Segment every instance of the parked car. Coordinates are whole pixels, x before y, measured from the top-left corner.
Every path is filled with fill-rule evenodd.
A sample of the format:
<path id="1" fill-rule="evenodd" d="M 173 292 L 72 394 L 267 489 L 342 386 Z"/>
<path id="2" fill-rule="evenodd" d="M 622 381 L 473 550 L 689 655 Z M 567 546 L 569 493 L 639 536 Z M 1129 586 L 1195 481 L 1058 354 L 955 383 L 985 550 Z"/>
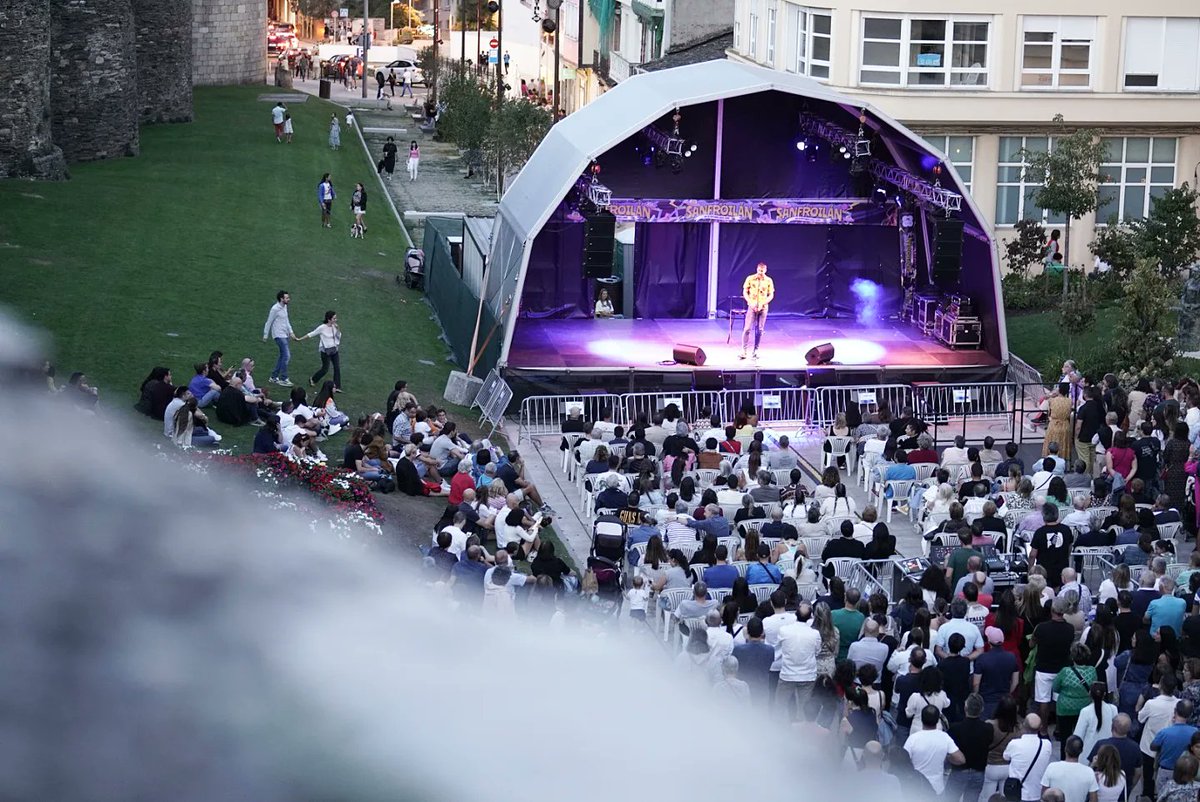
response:
<path id="1" fill-rule="evenodd" d="M 412 80 L 414 85 L 423 85 L 425 82 L 423 72 L 414 61 L 407 59 L 398 59 L 389 63 L 383 68 L 386 76 L 388 70 L 395 70 L 398 80 L 402 75 L 402 69 L 413 69 L 413 76 Z"/>
<path id="2" fill-rule="evenodd" d="M 273 54 L 298 47 L 299 43 L 295 33 L 294 25 L 289 23 L 269 23 L 267 43 L 269 53 Z"/>

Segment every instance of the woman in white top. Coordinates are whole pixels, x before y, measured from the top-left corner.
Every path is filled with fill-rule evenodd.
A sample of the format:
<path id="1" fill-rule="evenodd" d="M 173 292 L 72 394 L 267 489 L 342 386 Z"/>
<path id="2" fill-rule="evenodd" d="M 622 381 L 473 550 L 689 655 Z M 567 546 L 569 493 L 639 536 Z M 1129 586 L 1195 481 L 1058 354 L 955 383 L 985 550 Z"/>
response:
<path id="1" fill-rule="evenodd" d="M 837 517 L 849 517 L 855 515 L 857 511 L 856 502 L 848 496 L 846 486 L 839 482 L 834 489 L 834 496 L 830 498 L 823 498 L 820 509 L 822 518 Z"/>
<path id="2" fill-rule="evenodd" d="M 926 666 L 919 676 L 919 689 L 909 697 L 906 707 L 905 713 L 908 718 L 919 720 L 922 709 L 928 705 L 932 705 L 942 713 L 950 704 L 950 700 L 942 688 L 942 676 L 939 670 L 933 666 Z M 939 721 L 938 730 L 943 729 Z"/>
<path id="3" fill-rule="evenodd" d="M 1098 592 L 1098 601 L 1101 605 L 1109 599 L 1116 599 L 1120 590 L 1127 590 L 1132 593 L 1136 588 L 1130 577 L 1129 567 L 1124 564 L 1117 564 L 1114 568 L 1111 576 L 1101 582 Z"/>
<path id="4" fill-rule="evenodd" d="M 342 392 L 339 351 L 341 336 L 336 311 L 330 310 L 325 313 L 324 323 L 299 339 L 309 339 L 315 336 L 319 338 L 319 351 L 321 359 L 321 367 L 310 379 L 310 386 L 316 386 L 319 380 L 325 376 L 332 363 L 333 371 L 334 393 Z"/>
<path id="5" fill-rule="evenodd" d="M 1090 692 L 1092 703 L 1081 710 L 1073 733 L 1084 741 L 1082 755 L 1089 755 L 1097 742 L 1110 736 L 1112 723 L 1118 711 L 1116 706 L 1105 701 L 1108 686 L 1104 681 L 1091 684 Z"/>
<path id="6" fill-rule="evenodd" d="M 936 494 L 931 502 L 926 505 L 924 517 L 924 532 L 931 531 L 949 515 L 950 505 L 956 500 L 954 489 L 950 484 L 942 483 L 937 489 Z"/>
<path id="7" fill-rule="evenodd" d="M 610 318 L 614 316 L 614 307 L 607 289 L 602 288 L 597 299 L 595 304 L 594 315 L 595 318 Z"/>
<path id="8" fill-rule="evenodd" d="M 1126 789 L 1126 778 L 1122 767 L 1120 755 L 1115 746 L 1108 744 L 1101 746 L 1092 762 L 1098 787 L 1097 802 L 1117 802 L 1124 797 Z"/>

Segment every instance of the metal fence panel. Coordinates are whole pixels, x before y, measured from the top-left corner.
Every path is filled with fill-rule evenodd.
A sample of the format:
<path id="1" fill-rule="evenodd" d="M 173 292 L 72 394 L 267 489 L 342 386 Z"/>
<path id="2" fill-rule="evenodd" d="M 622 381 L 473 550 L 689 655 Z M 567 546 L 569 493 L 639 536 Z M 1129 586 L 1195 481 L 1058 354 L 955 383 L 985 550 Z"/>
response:
<path id="1" fill-rule="evenodd" d="M 720 414 L 727 421 L 732 416 L 725 414 L 725 391 L 680 391 L 678 392 L 659 392 L 631 393 L 620 396 L 620 408 L 624 409 L 625 422 L 636 420 L 639 414 L 644 414 L 647 420 L 652 421 L 656 413 L 673 403 L 679 407 L 683 420 L 689 424 L 704 421 L 713 414 Z M 703 414 L 705 410 L 709 411 L 708 415 Z"/>
<path id="2" fill-rule="evenodd" d="M 572 408 L 580 408 L 585 421 L 599 421 L 606 410 L 612 410 L 613 414 L 620 417 L 622 407 L 622 396 L 607 394 L 588 395 L 530 396 L 522 400 L 520 417 L 522 429 L 526 436 L 538 436 L 558 433 Z"/>
<path id="3" fill-rule="evenodd" d="M 894 416 L 898 417 L 902 409 L 912 406 L 912 388 L 907 385 L 891 384 L 889 385 L 870 385 L 823 387 L 817 390 L 818 397 L 815 411 L 816 419 L 810 422 L 823 428 L 831 425 L 842 412 L 857 403 L 864 413 L 878 412 L 880 403 L 886 403 Z"/>

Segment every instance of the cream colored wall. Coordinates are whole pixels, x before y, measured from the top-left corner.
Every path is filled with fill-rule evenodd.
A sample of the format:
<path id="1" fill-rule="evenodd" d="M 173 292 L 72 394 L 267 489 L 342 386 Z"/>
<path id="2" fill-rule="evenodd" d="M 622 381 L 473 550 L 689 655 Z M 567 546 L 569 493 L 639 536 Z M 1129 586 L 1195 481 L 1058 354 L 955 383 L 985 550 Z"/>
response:
<path id="1" fill-rule="evenodd" d="M 834 3 L 817 0 L 801 3 L 779 0 L 776 52 L 787 54 L 786 6 L 790 4 L 816 8 L 832 7 L 831 85 L 884 111 L 919 133 L 972 135 L 974 139 L 972 194 L 977 207 L 989 221 L 994 221 L 997 189 L 996 178 L 1000 135 L 1046 134 L 1052 117 L 1060 112 L 1069 124 L 1096 128 L 1106 135 L 1174 136 L 1177 140 L 1176 182 L 1197 185 L 1196 172 L 1200 159 L 1200 94 L 1120 92 L 1124 16 L 1200 16 L 1200 5 L 1189 6 L 1176 0 L 1143 0 L 1134 6 L 1115 0 L 1094 0 L 1088 3 L 1009 0 L 991 19 L 989 89 L 918 90 L 856 87 L 862 14 L 981 14 L 953 0 L 904 0 Z M 1091 91 L 1019 91 L 1022 17 L 1026 15 L 1097 16 L 1097 33 L 1093 46 Z M 1093 257 L 1086 247 L 1094 237 L 1095 221 L 1091 214 L 1070 227 L 1070 262 L 1091 265 Z M 737 0 L 735 14 L 742 24 L 742 46 L 748 45 L 749 0 Z M 759 57 L 765 54 L 766 0 L 759 0 Z M 996 239 L 1003 241 L 1013 236 L 1011 226 L 996 227 Z M 754 61 L 749 54 L 729 52 L 731 58 Z"/>

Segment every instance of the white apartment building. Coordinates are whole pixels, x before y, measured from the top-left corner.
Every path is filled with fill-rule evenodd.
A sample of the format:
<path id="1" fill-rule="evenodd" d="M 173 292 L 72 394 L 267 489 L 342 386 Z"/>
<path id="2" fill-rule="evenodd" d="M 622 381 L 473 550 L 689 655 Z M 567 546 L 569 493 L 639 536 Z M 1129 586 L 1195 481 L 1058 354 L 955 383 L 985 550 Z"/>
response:
<path id="1" fill-rule="evenodd" d="M 943 152 L 969 186 L 976 203 L 1003 238 L 1021 218 L 1042 219 L 1049 228 L 1063 224 L 1033 204 L 1017 151 L 1053 147 L 1051 118 L 1060 112 L 1069 125 L 1096 128 L 1109 146 L 1100 209 L 1071 228 L 1071 264 L 1087 265 L 1093 258 L 1083 245 L 1093 240 L 1094 228 L 1114 216 L 1125 221 L 1146 215 L 1154 197 L 1186 181 L 1195 186 L 1200 164 L 1200 2 L 1168 0 L 1069 2 L 1065 0 L 1010 0 L 987 7 L 944 0 L 835 0 L 826 7 L 789 0 L 735 0 L 734 44 L 729 56 L 776 69 L 804 74 L 883 110 L 912 128 Z"/>

